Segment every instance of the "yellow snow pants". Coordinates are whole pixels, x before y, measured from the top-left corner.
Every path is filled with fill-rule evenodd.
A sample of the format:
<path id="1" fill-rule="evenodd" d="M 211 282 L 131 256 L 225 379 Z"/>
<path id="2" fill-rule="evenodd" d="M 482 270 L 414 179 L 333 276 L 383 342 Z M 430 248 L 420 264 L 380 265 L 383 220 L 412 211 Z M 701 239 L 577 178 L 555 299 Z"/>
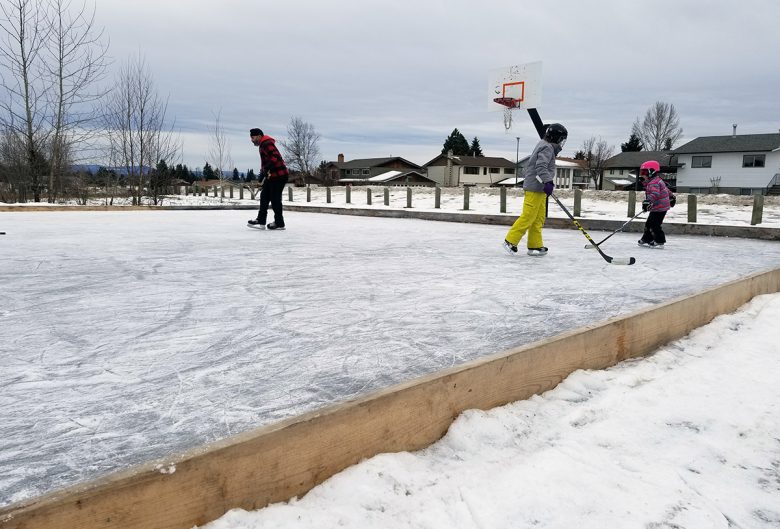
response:
<path id="1" fill-rule="evenodd" d="M 527 248 L 538 248 L 543 247 L 542 232 L 542 228 L 545 221 L 546 211 L 546 193 L 540 192 L 526 191 L 524 196 L 523 209 L 521 214 L 514 223 L 506 235 L 506 240 L 516 246 L 528 231 Z"/>

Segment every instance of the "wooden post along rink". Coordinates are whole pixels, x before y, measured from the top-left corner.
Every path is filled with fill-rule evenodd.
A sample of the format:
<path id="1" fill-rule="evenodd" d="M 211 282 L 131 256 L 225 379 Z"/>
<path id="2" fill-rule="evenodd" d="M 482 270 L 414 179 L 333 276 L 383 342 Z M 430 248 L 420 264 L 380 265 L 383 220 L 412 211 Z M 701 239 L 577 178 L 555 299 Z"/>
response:
<path id="1" fill-rule="evenodd" d="M 180 454 L 0 509 L 0 529 L 187 529 L 215 520 L 234 507 L 251 510 L 302 495 L 339 471 L 379 453 L 420 450 L 441 438 L 458 414 L 468 409 L 488 409 L 550 390 L 577 369 L 603 369 L 624 360 L 645 355 L 711 321 L 714 317 L 733 311 L 757 295 L 780 292 L 780 268 L 753 275 L 629 314 L 496 354 L 382 390 L 348 402 L 337 404 Z"/>

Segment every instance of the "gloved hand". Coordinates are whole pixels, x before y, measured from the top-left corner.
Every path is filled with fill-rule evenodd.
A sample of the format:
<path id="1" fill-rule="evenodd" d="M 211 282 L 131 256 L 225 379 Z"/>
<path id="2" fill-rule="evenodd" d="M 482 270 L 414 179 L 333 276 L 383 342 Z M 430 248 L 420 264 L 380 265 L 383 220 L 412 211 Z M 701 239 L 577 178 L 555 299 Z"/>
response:
<path id="1" fill-rule="evenodd" d="M 669 197 L 670 203 L 670 207 L 674 207 L 676 204 L 676 197 L 674 194 L 670 194 L 670 199 Z"/>
<path id="2" fill-rule="evenodd" d="M 652 205 L 651 201 L 646 199 L 642 203 L 642 210 L 645 212 L 649 211 Z"/>
<path id="3" fill-rule="evenodd" d="M 551 195 L 555 187 L 553 182 L 549 181 L 544 184 L 544 191 L 547 196 Z"/>

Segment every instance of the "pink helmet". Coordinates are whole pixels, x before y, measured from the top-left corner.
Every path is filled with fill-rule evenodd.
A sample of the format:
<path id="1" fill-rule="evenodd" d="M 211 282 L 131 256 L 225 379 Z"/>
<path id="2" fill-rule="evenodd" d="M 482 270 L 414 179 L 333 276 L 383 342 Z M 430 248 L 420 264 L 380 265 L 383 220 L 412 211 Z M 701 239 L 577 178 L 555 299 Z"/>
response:
<path id="1" fill-rule="evenodd" d="M 653 160 L 649 160 L 641 164 L 640 169 L 640 174 L 643 174 L 643 171 L 646 171 L 647 174 L 651 176 L 655 173 L 660 172 L 660 165 L 657 161 Z"/>

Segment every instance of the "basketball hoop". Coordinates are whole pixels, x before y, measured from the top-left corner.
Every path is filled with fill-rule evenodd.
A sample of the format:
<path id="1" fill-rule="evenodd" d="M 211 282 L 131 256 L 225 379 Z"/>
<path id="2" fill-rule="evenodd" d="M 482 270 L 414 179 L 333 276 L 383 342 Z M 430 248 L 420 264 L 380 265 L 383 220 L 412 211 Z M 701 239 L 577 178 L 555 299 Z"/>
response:
<path id="1" fill-rule="evenodd" d="M 504 118 L 504 124 L 507 131 L 511 129 L 512 125 L 512 114 L 515 109 L 519 107 L 522 101 L 523 100 L 515 98 L 509 97 L 499 97 L 493 99 L 494 102 L 501 105 L 505 107 L 503 112 Z"/>

